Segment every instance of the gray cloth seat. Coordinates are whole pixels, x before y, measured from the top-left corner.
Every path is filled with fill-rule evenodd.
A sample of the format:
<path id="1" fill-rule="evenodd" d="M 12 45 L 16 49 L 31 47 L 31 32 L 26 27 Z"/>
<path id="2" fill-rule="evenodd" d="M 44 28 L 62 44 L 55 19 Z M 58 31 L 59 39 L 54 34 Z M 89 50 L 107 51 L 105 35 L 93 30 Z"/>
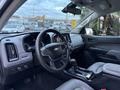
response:
<path id="1" fill-rule="evenodd" d="M 103 67 L 106 63 L 102 62 L 98 62 L 96 63 L 95 63 L 88 68 L 88 70 L 92 71 L 96 74 L 100 73 L 101 71 L 102 73 Z"/>
<path id="2" fill-rule="evenodd" d="M 56 89 L 57 90 L 95 90 L 87 84 L 79 80 L 75 79 L 72 79 L 66 82 Z"/>
<path id="3" fill-rule="evenodd" d="M 63 84 L 59 87 L 55 90 L 94 90 L 94 89 L 84 82 L 76 79 L 72 79 Z M 88 70 L 92 71 L 96 74 L 100 73 L 101 71 L 102 73 L 103 67 L 106 63 L 100 62 L 96 62 L 98 63 L 95 63 L 88 68 Z"/>

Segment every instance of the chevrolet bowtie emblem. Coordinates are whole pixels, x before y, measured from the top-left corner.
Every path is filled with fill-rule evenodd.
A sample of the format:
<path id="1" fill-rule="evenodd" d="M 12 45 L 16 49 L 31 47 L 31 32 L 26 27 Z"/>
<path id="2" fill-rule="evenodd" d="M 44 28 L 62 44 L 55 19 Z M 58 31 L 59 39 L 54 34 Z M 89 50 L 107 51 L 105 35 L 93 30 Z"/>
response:
<path id="1" fill-rule="evenodd" d="M 60 49 L 58 48 L 54 48 L 54 51 L 58 51 Z"/>

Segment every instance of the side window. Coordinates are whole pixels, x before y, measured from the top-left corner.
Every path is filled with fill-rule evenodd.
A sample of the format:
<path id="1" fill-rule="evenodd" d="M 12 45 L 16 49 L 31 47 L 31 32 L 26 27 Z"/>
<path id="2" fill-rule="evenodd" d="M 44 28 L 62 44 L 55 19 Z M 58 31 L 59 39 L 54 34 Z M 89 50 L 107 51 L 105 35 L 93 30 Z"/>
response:
<path id="1" fill-rule="evenodd" d="M 102 16 L 96 20 L 95 20 L 87 25 L 87 29 L 88 28 L 93 30 L 93 34 L 95 35 L 104 36 L 120 36 L 120 12 L 115 12 L 104 16 Z"/>

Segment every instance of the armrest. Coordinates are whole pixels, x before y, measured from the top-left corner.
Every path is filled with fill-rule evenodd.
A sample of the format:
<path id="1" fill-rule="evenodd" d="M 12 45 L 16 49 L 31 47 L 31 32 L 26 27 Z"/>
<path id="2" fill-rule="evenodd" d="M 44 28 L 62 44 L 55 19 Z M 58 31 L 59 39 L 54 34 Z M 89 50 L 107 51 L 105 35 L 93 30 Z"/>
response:
<path id="1" fill-rule="evenodd" d="M 110 55 L 116 57 L 116 59 L 120 60 L 120 51 L 114 50 L 109 50 L 111 51 L 107 52 L 107 55 Z"/>
<path id="2" fill-rule="evenodd" d="M 106 73 L 116 76 L 120 77 L 120 65 L 108 63 L 109 64 L 105 64 L 103 67 L 103 72 Z"/>

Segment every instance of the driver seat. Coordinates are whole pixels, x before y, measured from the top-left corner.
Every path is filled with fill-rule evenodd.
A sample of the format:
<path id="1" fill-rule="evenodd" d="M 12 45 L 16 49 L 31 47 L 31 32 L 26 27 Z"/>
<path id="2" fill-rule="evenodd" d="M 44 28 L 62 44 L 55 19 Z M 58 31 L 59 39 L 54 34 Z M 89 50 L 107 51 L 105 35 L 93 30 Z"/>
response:
<path id="1" fill-rule="evenodd" d="M 76 79 L 72 79 L 68 81 L 63 84 L 56 89 L 57 90 L 94 90 L 94 89 L 84 82 Z"/>

